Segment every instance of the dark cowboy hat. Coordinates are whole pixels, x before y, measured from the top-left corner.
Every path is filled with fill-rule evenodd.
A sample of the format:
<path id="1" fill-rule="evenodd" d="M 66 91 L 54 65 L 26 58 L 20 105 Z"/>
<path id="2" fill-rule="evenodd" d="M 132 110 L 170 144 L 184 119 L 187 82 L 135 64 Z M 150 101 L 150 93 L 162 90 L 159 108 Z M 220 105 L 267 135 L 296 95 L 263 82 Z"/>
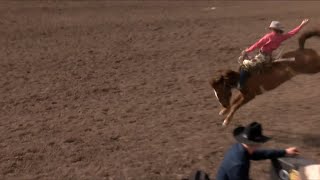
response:
<path id="1" fill-rule="evenodd" d="M 256 122 L 252 122 L 247 126 L 245 127 L 241 126 L 234 129 L 233 134 L 234 137 L 238 142 L 250 145 L 261 144 L 266 142 L 272 138 L 263 135 L 262 132 L 262 125 Z"/>

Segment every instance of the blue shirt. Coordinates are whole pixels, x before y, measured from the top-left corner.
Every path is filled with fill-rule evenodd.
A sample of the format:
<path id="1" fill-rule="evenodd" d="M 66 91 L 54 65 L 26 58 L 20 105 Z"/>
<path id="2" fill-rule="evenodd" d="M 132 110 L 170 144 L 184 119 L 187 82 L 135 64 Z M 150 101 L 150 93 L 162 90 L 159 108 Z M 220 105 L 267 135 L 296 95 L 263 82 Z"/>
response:
<path id="1" fill-rule="evenodd" d="M 249 180 L 250 159 L 251 160 L 258 160 L 273 159 L 281 157 L 284 157 L 286 153 L 285 150 L 257 150 L 252 153 L 251 156 L 241 143 L 236 143 L 229 149 L 224 158 L 217 173 L 216 180 Z"/>

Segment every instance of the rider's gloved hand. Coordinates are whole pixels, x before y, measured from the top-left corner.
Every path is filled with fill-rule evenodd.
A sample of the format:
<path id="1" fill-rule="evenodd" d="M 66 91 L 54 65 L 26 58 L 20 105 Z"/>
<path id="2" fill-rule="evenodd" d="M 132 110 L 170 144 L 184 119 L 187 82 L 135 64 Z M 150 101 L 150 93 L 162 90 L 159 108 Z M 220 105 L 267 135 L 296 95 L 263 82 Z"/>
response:
<path id="1" fill-rule="evenodd" d="M 309 19 L 304 19 L 301 24 L 303 26 L 305 26 L 307 23 L 308 25 Z"/>
<path id="2" fill-rule="evenodd" d="M 247 58 L 247 54 L 246 51 L 242 51 L 240 57 L 238 59 L 238 63 L 241 64 L 242 64 L 243 61 Z"/>

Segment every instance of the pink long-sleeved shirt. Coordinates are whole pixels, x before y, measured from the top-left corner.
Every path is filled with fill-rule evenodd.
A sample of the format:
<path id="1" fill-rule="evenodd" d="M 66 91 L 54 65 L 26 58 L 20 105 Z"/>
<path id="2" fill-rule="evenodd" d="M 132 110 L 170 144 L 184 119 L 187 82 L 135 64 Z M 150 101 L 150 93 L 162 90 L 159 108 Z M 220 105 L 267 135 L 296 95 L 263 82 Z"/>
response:
<path id="1" fill-rule="evenodd" d="M 263 53 L 272 54 L 272 52 L 278 48 L 281 44 L 284 41 L 298 33 L 301 30 L 302 26 L 303 25 L 300 25 L 289 32 L 284 34 L 278 34 L 274 32 L 271 32 L 267 34 L 263 37 L 257 42 L 250 47 L 245 50 L 248 53 L 253 51 L 257 49 L 258 48 L 260 48 Z"/>

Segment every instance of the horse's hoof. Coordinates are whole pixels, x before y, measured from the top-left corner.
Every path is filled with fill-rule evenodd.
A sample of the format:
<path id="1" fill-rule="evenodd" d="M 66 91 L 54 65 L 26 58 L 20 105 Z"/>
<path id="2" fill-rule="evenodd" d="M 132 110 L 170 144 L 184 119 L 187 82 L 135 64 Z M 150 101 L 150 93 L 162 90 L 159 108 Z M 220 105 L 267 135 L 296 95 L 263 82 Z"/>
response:
<path id="1" fill-rule="evenodd" d="M 224 127 L 226 127 L 228 125 L 228 121 L 224 120 L 224 121 L 222 125 Z"/>

